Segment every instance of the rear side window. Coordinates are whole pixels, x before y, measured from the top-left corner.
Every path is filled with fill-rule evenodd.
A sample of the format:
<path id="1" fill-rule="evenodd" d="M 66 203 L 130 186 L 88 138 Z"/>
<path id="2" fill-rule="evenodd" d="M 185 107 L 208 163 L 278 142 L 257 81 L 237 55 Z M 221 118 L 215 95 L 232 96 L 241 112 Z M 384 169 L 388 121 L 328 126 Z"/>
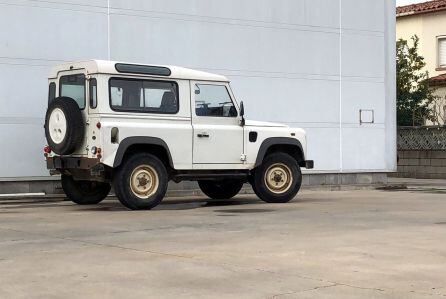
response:
<path id="1" fill-rule="evenodd" d="M 77 103 L 81 109 L 85 109 L 85 92 L 86 94 L 85 85 L 85 74 L 77 74 L 71 75 L 61 76 L 59 84 L 59 92 L 60 96 L 63 96 L 73 98 Z"/>
<path id="2" fill-rule="evenodd" d="M 93 78 L 89 80 L 89 102 L 90 108 L 94 108 L 93 109 L 97 107 L 97 80 Z"/>
<path id="3" fill-rule="evenodd" d="M 178 96 L 178 87 L 175 82 L 165 81 L 158 81 L 131 79 L 113 78 L 109 80 L 110 103 L 112 109 L 118 111 L 143 112 L 150 113 L 173 114 L 177 113 L 179 109 Z"/>
<path id="4" fill-rule="evenodd" d="M 49 85 L 48 98 L 48 104 L 52 102 L 55 99 L 56 95 L 56 84 L 53 82 L 52 81 Z"/>

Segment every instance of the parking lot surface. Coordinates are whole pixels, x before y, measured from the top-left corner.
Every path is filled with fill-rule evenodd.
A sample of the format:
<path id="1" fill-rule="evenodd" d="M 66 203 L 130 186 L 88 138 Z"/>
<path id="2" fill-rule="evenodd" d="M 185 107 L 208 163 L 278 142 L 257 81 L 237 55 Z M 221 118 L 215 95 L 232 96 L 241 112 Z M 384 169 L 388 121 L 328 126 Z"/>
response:
<path id="1" fill-rule="evenodd" d="M 292 203 L 281 205 L 265 204 L 251 195 L 240 196 L 228 202 L 208 204 L 204 198 L 169 199 L 152 211 L 127 211 L 116 200 L 107 200 L 96 206 L 78 206 L 66 201 L 4 200 L 0 202 L 0 298 L 344 298 L 446 298 L 446 190 L 428 188 L 402 191 L 304 191 Z"/>

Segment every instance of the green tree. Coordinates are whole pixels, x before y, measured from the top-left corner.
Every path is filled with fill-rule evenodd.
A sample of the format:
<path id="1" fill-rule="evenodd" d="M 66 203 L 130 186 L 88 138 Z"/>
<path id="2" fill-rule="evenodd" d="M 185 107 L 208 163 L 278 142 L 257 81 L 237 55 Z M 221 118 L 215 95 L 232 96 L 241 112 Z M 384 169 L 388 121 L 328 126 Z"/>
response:
<path id="1" fill-rule="evenodd" d="M 399 126 L 418 126 L 423 125 L 426 119 L 433 120 L 433 114 L 430 107 L 432 102 L 435 100 L 434 90 L 429 87 L 429 76 L 428 72 L 423 70 L 426 64 L 423 57 L 418 54 L 419 39 L 415 34 L 411 39 L 411 44 L 406 40 L 401 39 L 396 42 L 397 54 L 396 58 L 397 70 L 397 121 Z"/>

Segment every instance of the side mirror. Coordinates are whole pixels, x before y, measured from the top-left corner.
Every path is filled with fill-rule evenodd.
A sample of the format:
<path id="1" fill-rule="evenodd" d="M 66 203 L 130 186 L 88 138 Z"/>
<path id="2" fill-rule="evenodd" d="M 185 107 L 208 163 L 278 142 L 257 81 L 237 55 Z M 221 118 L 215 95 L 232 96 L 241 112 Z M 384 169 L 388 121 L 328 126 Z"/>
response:
<path id="1" fill-rule="evenodd" d="M 240 103 L 240 114 L 241 118 L 240 123 L 241 126 L 245 126 L 245 119 L 244 117 L 245 113 L 244 108 L 244 104 L 242 100 Z"/>

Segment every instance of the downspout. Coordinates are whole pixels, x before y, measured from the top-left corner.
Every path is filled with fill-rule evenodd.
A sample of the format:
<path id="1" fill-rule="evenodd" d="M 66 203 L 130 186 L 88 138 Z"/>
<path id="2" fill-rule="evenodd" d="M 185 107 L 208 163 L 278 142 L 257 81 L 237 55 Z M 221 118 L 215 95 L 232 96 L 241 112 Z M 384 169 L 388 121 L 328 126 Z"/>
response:
<path id="1" fill-rule="evenodd" d="M 342 102 L 342 48 L 342 0 L 339 0 L 339 17 L 340 21 L 339 26 L 339 143 L 340 141 L 339 148 L 340 152 L 339 153 L 339 164 L 340 162 L 339 170 L 341 174 L 343 171 L 343 145 L 342 122 L 342 107 L 343 109 Z"/>
<path id="2" fill-rule="evenodd" d="M 111 58 L 110 38 L 110 0 L 107 0 L 107 55 L 109 61 Z"/>

